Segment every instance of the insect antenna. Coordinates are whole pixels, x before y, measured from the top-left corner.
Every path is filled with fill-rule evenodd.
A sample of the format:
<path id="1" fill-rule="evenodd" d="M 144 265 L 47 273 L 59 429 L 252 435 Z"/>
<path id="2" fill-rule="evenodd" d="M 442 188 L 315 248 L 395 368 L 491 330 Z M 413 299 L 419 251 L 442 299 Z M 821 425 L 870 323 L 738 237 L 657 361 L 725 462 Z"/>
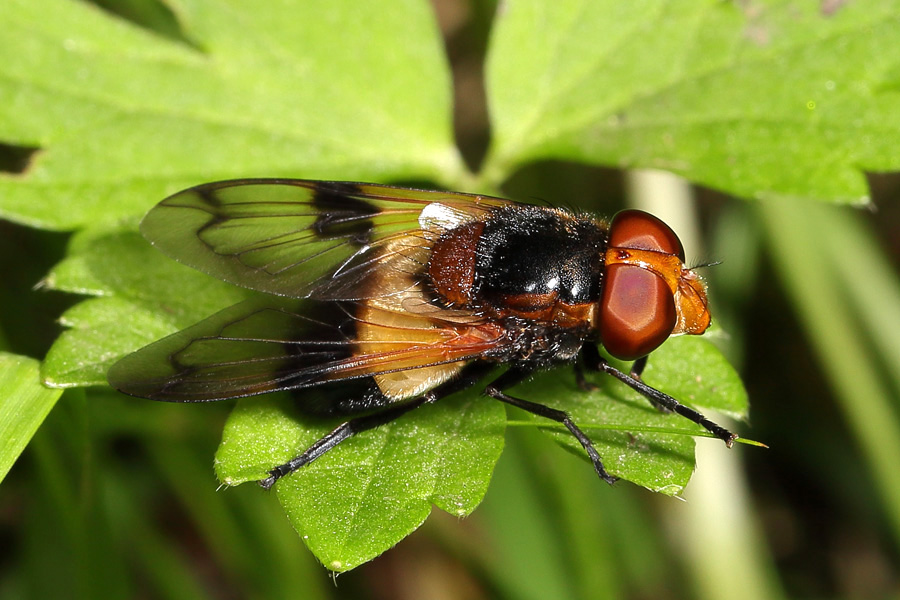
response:
<path id="1" fill-rule="evenodd" d="M 722 260 L 711 260 L 709 261 L 704 261 L 697 263 L 692 264 L 689 268 L 692 270 L 698 269 L 702 269 L 719 265 L 724 263 Z"/>

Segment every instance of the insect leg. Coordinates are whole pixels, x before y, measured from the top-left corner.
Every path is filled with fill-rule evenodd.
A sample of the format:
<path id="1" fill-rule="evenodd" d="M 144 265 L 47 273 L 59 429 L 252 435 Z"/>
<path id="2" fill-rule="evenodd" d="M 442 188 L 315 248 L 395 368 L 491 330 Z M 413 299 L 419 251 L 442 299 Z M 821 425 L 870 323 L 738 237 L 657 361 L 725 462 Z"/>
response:
<path id="1" fill-rule="evenodd" d="M 269 489 L 278 479 L 295 471 L 316 459 L 348 438 L 358 433 L 390 422 L 427 402 L 426 397 L 424 396 L 411 401 L 374 414 L 352 419 L 341 424 L 317 441 L 304 452 L 286 463 L 277 466 L 269 471 L 269 477 L 259 481 L 259 485 L 265 489 Z"/>
<path id="2" fill-rule="evenodd" d="M 587 343 L 582 349 L 582 358 L 587 366 L 594 371 L 601 371 L 596 365 L 604 361 L 596 346 Z M 641 376 L 647 364 L 648 356 L 644 356 L 634 361 L 630 370 L 630 377 L 637 381 L 642 381 Z M 660 412 L 667 413 L 671 413 L 672 409 L 665 405 L 659 402 L 653 397 L 647 397 L 648 401 L 656 407 Z"/>
<path id="3" fill-rule="evenodd" d="M 576 383 L 581 390 L 586 392 L 595 391 L 598 386 L 586 380 L 584 373 L 584 369 L 580 361 L 576 361 L 574 364 L 574 368 Z"/>
<path id="4" fill-rule="evenodd" d="M 643 372 L 647 364 L 648 356 L 644 356 L 634 361 L 630 370 L 630 375 L 633 379 L 640 380 Z M 596 352 L 596 346 L 591 346 L 595 350 Z"/>
<path id="5" fill-rule="evenodd" d="M 724 441 L 727 447 L 731 447 L 738 436 L 707 418 L 699 412 L 682 404 L 672 397 L 646 384 L 640 379 L 622 372 L 611 365 L 604 359 L 600 355 L 596 348 L 592 346 L 585 346 L 586 354 L 586 362 L 589 368 L 609 374 L 643 395 L 655 405 L 667 411 L 674 412 L 702 426 L 718 438 Z M 590 347 L 593 351 L 586 350 Z"/>
<path id="6" fill-rule="evenodd" d="M 533 373 L 533 369 L 520 368 L 512 367 L 483 390 L 486 395 L 544 418 L 550 419 L 565 425 L 586 451 L 598 475 L 610 485 L 618 479 L 606 471 L 601 459 L 592 442 L 571 419 L 568 414 L 563 411 L 540 404 L 506 395 L 502 390 L 513 386 L 527 378 Z"/>
<path id="7" fill-rule="evenodd" d="M 464 369 L 458 377 L 439 386 L 419 397 L 396 406 L 389 407 L 377 413 L 354 418 L 343 423 L 317 441 L 300 455 L 289 461 L 270 470 L 268 477 L 258 482 L 261 487 L 268 490 L 279 479 L 297 470 L 313 461 L 345 440 L 357 434 L 391 422 L 414 409 L 472 386 L 494 367 L 488 363 L 474 363 Z"/>
<path id="8" fill-rule="evenodd" d="M 642 381 L 641 376 L 647 364 L 648 356 L 646 355 L 637 359 L 632 365 L 629 374 L 633 380 Z M 672 409 L 665 405 L 659 402 L 654 398 L 647 398 L 660 412 L 667 413 L 671 413 Z M 591 347 L 596 355 L 597 359 L 602 360 L 595 346 L 591 346 Z"/>

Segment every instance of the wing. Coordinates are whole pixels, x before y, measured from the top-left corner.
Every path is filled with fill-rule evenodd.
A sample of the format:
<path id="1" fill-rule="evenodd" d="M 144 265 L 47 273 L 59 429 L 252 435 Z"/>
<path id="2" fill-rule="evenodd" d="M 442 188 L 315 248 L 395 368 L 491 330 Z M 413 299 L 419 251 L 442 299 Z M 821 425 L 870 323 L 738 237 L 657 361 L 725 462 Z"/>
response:
<path id="1" fill-rule="evenodd" d="M 145 237 L 170 257 L 216 277 L 247 288 L 294 298 L 310 297 L 334 300 L 360 300 L 374 293 L 366 281 L 378 267 L 378 258 L 383 245 L 408 238 L 416 246 L 428 245 L 445 230 L 514 203 L 508 200 L 469 194 L 417 190 L 373 184 L 282 179 L 260 180 L 246 179 L 200 185 L 171 196 L 149 211 L 140 227 Z"/>
<path id="2" fill-rule="evenodd" d="M 352 302 L 325 302 L 268 297 L 243 302 L 222 311 L 193 326 L 154 343 L 118 361 L 107 375 L 112 387 L 131 395 L 172 402 L 200 402 L 242 397 L 277 391 L 295 390 L 333 382 L 373 377 L 388 402 L 405 400 L 448 380 L 470 360 L 488 355 L 504 343 L 501 330 L 494 325 L 455 311 L 425 310 L 420 314 Z M 322 412 L 319 408 L 306 406 L 312 412 Z M 302 410 L 305 394 L 299 397 Z"/>

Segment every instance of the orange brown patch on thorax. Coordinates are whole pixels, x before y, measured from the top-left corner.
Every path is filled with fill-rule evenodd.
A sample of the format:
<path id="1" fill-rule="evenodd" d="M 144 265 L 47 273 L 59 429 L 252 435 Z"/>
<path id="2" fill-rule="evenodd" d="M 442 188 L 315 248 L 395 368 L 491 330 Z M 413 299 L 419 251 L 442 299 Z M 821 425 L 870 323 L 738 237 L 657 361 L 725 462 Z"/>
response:
<path id="1" fill-rule="evenodd" d="M 435 290 L 451 305 L 467 306 L 471 301 L 476 269 L 477 247 L 484 228 L 484 222 L 470 222 L 457 227 L 440 237 L 433 245 L 428 266 L 428 273 Z"/>

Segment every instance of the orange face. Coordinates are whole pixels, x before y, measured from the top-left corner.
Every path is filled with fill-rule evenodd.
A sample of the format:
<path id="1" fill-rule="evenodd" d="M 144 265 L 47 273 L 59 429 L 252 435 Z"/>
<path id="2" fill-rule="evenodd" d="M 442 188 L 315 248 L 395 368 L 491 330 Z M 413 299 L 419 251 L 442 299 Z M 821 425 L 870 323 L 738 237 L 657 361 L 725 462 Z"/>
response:
<path id="1" fill-rule="evenodd" d="M 684 251 L 679 239 L 667 225 L 650 214 L 635 210 L 626 210 L 618 213 L 611 223 L 608 245 L 605 254 L 605 277 L 603 294 L 600 301 L 599 330 L 602 343 L 611 355 L 624 360 L 632 360 L 647 355 L 673 334 L 701 334 L 708 328 L 710 321 L 705 286 L 699 276 L 684 265 Z"/>

